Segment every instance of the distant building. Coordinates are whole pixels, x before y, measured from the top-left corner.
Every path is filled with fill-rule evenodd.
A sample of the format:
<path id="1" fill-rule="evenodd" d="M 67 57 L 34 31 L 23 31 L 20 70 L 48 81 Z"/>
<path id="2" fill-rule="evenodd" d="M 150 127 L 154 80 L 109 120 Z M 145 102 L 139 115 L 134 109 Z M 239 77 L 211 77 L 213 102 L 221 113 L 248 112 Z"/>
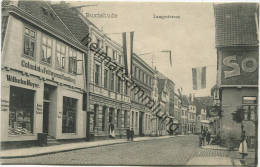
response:
<path id="1" fill-rule="evenodd" d="M 231 138 L 239 139 L 241 135 L 241 125 L 234 122 L 232 118 L 232 113 L 239 109 L 244 109 L 245 117 L 243 123 L 246 134 L 249 138 L 254 139 L 255 131 L 254 121 L 256 120 L 258 92 L 259 44 L 259 5 L 255 3 L 232 3 L 228 4 L 218 4 L 214 5 L 216 31 L 215 35 L 216 39 L 217 57 L 218 62 L 217 69 L 217 86 L 219 89 L 219 96 L 222 113 L 220 130 L 221 138 L 224 140 Z M 255 143 L 251 139 L 249 143 Z"/>

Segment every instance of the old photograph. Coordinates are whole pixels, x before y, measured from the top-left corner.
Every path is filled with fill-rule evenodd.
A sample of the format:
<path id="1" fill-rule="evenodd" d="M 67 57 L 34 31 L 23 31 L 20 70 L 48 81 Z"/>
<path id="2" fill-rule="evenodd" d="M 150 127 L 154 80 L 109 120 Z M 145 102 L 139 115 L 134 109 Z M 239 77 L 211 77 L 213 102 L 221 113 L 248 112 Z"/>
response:
<path id="1" fill-rule="evenodd" d="M 259 5 L 258 1 L 217 2 L 131 1 L 77 1 L 61 0 L 57 1 L 37 0 L 1 0 L 1 65 L 0 164 L 9 165 L 59 165 L 110 166 L 227 166 L 236 167 L 241 166 L 254 167 L 258 165 L 258 88 L 259 54 Z"/>

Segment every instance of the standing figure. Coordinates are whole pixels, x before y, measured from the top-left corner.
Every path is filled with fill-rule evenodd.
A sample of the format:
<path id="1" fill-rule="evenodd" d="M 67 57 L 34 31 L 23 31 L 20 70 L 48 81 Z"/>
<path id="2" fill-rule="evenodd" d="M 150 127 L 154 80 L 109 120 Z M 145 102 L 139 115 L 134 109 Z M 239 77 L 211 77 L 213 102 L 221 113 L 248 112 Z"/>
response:
<path id="1" fill-rule="evenodd" d="M 206 136 L 206 140 L 208 145 L 210 144 L 211 136 L 210 132 L 207 130 Z"/>
<path id="2" fill-rule="evenodd" d="M 239 152 L 242 156 L 242 159 L 244 159 L 244 157 L 248 154 L 247 149 L 247 143 L 246 138 L 247 138 L 245 134 L 245 131 L 243 131 L 241 136 L 241 140 L 239 148 Z"/>
<path id="3" fill-rule="evenodd" d="M 202 135 L 202 146 L 205 146 L 205 140 L 206 136 L 206 132 L 203 128 L 202 132 L 201 137 Z"/>
<path id="4" fill-rule="evenodd" d="M 134 135 L 134 131 L 132 127 L 130 131 L 131 141 L 133 141 Z"/>
<path id="5" fill-rule="evenodd" d="M 109 135 L 111 138 L 115 138 L 114 126 L 111 122 L 109 125 Z"/>

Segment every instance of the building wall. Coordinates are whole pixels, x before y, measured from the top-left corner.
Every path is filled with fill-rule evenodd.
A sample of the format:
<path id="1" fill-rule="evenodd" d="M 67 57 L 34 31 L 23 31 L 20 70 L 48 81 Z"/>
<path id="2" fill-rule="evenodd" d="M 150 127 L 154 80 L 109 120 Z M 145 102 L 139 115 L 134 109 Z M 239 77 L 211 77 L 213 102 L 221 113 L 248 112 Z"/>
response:
<path id="1" fill-rule="evenodd" d="M 49 66 L 40 61 L 41 42 L 43 31 L 38 27 L 26 24 L 11 15 L 10 14 L 6 34 L 1 57 L 3 70 L 1 72 L 1 88 L 2 92 L 1 95 L 2 105 L 1 122 L 1 141 L 8 141 L 37 140 L 37 133 L 43 133 L 43 104 L 44 84 L 48 84 L 56 87 L 56 91 L 52 93 L 55 97 L 52 102 L 51 100 L 49 120 L 49 132 L 48 134 L 58 139 L 79 138 L 83 138 L 85 135 L 85 130 L 86 128 L 84 124 L 86 116 L 85 112 L 82 111 L 82 101 L 83 91 L 85 88 L 85 81 L 83 75 L 76 75 L 68 73 L 68 61 L 66 61 L 65 70 L 63 71 L 57 69 L 55 65 L 56 47 L 57 38 L 51 37 L 53 42 L 52 45 L 52 56 L 51 58 L 52 62 Z M 23 88 L 35 91 L 33 114 L 33 133 L 29 135 L 12 135 L 8 134 L 8 127 L 10 103 L 10 87 L 13 86 Z M 62 133 L 63 96 L 73 97 L 73 98 L 77 99 L 76 116 L 76 133 L 71 134 L 67 133 L 66 134 Z M 36 35 L 34 59 L 30 59 L 23 56 L 24 42 L 24 34 L 25 26 L 35 30 Z M 51 74 L 47 74 L 44 70 L 48 70 L 54 73 L 70 78 L 72 80 L 69 81 Z M 27 81 L 23 82 L 15 80 L 7 80 L 7 75 L 14 77 L 19 80 Z M 42 70 L 28 68 L 27 64 L 35 65 Z M 67 49 L 72 46 L 68 44 L 65 45 Z M 66 58 L 68 58 L 68 52 L 66 52 Z M 84 67 L 81 68 L 84 72 Z M 83 59 L 83 52 L 81 52 Z"/>
<path id="2" fill-rule="evenodd" d="M 237 139 L 240 139 L 241 135 L 241 124 L 239 124 L 233 121 L 232 117 L 232 113 L 237 110 L 237 108 L 242 106 L 242 100 L 244 96 L 258 96 L 258 92 L 257 88 L 222 88 L 222 107 L 223 113 L 222 111 L 223 116 L 221 119 L 221 136 L 226 139 L 230 135 Z M 246 131 L 246 135 L 249 136 L 254 136 L 255 134 L 254 128 L 255 128 L 253 123 L 251 122 L 245 121 L 243 122 L 244 126 L 244 130 Z"/>

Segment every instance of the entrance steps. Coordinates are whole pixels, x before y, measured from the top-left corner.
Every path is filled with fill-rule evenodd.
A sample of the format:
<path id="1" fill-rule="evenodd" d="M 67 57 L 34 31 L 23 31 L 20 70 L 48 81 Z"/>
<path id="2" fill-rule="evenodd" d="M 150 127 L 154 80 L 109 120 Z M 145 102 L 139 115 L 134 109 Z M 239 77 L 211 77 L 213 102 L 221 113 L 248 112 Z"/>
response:
<path id="1" fill-rule="evenodd" d="M 58 140 L 53 137 L 48 135 L 47 138 L 47 145 L 56 145 L 60 144 Z"/>

